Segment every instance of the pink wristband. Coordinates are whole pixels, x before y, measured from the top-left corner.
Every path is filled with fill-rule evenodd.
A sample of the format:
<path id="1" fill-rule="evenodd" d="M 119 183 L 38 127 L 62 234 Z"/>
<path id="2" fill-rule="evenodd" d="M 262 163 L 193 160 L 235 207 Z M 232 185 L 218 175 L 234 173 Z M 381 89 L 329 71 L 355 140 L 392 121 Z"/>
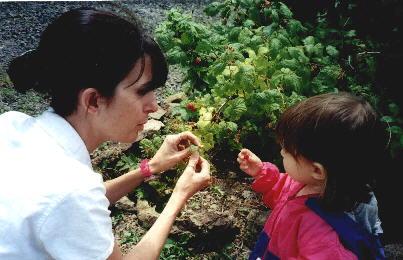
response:
<path id="1" fill-rule="evenodd" d="M 147 159 L 143 159 L 142 161 L 141 159 L 140 166 L 140 171 L 143 177 L 147 178 L 151 176 L 152 174 L 152 173 L 149 166 L 149 160 Z"/>

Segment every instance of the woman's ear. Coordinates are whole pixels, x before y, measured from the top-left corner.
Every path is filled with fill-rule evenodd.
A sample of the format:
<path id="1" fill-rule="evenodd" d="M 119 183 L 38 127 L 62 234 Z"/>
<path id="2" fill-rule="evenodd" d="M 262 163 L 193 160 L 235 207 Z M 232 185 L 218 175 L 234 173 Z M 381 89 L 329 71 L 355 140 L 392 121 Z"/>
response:
<path id="1" fill-rule="evenodd" d="M 78 99 L 79 107 L 83 108 L 87 113 L 97 113 L 99 109 L 100 104 L 103 102 L 103 98 L 95 88 L 87 88 L 82 90 L 79 94 Z"/>
<path id="2" fill-rule="evenodd" d="M 327 173 L 327 172 L 323 165 L 317 162 L 313 162 L 312 167 L 313 165 L 313 170 L 312 177 L 316 180 L 320 181 L 324 181 L 326 179 Z"/>

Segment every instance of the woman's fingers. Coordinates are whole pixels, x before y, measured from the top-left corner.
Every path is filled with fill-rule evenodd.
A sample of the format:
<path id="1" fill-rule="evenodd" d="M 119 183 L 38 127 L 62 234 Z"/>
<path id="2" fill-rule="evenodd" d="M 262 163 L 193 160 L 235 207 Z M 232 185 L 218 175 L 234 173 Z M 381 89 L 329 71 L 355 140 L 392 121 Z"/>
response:
<path id="1" fill-rule="evenodd" d="M 196 166 L 199 161 L 200 157 L 198 153 L 195 153 L 191 155 L 189 159 L 188 166 L 189 167 L 191 167 L 194 171 L 196 168 Z"/>
<path id="2" fill-rule="evenodd" d="M 210 172 L 210 166 L 209 162 L 205 159 L 201 157 L 200 157 L 199 161 L 200 171 L 195 173 L 195 174 L 199 175 L 196 177 L 200 178 L 200 183 L 201 181 L 202 188 L 206 188 L 207 186 L 211 185 L 212 182 Z"/>
<path id="3" fill-rule="evenodd" d="M 197 137 L 189 131 L 184 131 L 186 132 L 179 133 L 177 137 L 176 144 L 178 145 L 181 143 L 185 143 L 187 142 L 199 146 L 201 146 L 201 143 L 198 137 Z M 187 144 L 185 148 L 190 145 Z"/>

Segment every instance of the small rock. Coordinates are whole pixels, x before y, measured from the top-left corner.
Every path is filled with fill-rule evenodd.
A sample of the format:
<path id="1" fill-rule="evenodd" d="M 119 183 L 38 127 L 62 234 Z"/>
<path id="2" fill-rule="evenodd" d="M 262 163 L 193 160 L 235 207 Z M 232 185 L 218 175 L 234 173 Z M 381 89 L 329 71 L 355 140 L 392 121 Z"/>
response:
<path id="1" fill-rule="evenodd" d="M 245 199 L 249 200 L 253 198 L 254 197 L 254 193 L 250 191 L 246 190 L 242 192 L 242 197 Z"/>
<path id="2" fill-rule="evenodd" d="M 147 201 L 142 200 L 138 199 L 137 204 L 137 215 L 139 222 L 142 226 L 144 228 L 149 229 L 154 223 L 159 216 L 159 213 L 155 211 L 155 206 L 153 207 L 150 206 Z"/>
<path id="3" fill-rule="evenodd" d="M 156 112 L 152 113 L 149 114 L 149 118 L 150 117 L 157 120 L 161 119 L 161 117 L 167 113 L 167 111 L 163 109 L 159 106 L 158 105 L 158 110 Z"/>
<path id="4" fill-rule="evenodd" d="M 180 92 L 169 96 L 165 98 L 165 103 L 167 104 L 174 103 L 178 103 L 184 99 L 186 98 L 186 96 L 184 92 Z"/>
<path id="5" fill-rule="evenodd" d="M 123 197 L 115 203 L 115 207 L 121 210 L 132 212 L 135 212 L 135 203 L 132 201 L 126 196 Z"/>
<path id="6" fill-rule="evenodd" d="M 137 138 L 136 141 L 140 141 L 141 140 L 151 132 L 153 131 L 157 131 L 161 129 L 161 127 L 165 126 L 162 122 L 154 119 L 149 119 L 146 124 L 144 126 L 144 130 L 139 133 Z"/>

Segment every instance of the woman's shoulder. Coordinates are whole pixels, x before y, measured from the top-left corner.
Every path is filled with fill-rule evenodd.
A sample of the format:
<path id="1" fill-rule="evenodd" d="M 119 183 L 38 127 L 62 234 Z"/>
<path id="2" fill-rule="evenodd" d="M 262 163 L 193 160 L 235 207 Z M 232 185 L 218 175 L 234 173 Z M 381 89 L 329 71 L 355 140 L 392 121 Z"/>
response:
<path id="1" fill-rule="evenodd" d="M 15 125 L 15 123 L 22 122 L 32 117 L 24 113 L 17 111 L 9 111 L 2 114 L 0 114 L 0 123 L 3 127 L 3 124 L 7 124 Z"/>

